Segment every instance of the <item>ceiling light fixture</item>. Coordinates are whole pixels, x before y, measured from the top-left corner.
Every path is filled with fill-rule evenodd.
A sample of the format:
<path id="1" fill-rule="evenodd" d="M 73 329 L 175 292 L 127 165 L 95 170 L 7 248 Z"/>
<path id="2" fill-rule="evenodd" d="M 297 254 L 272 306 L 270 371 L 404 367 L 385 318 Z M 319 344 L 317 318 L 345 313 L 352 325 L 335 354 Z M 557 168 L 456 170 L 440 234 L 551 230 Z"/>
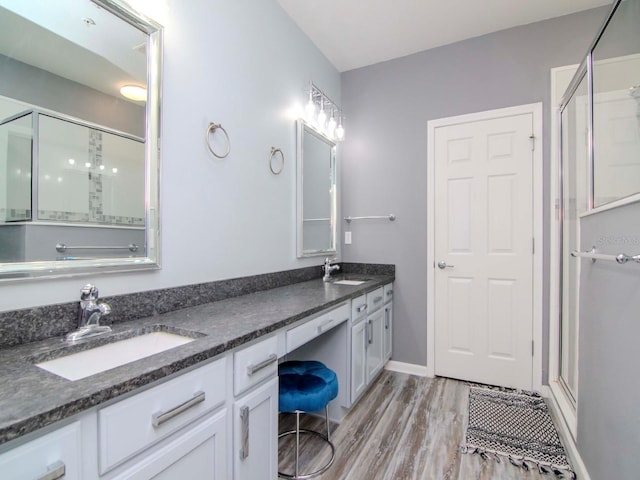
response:
<path id="1" fill-rule="evenodd" d="M 120 88 L 120 92 L 124 97 L 134 101 L 138 101 L 142 102 L 147 100 L 147 88 L 135 85 L 125 85 Z"/>
<path id="2" fill-rule="evenodd" d="M 309 90 L 309 100 L 305 108 L 305 120 L 313 127 L 333 140 L 340 141 L 344 139 L 344 129 L 342 125 L 343 116 L 340 107 L 310 81 Z M 331 114 L 327 123 L 327 110 Z M 316 117 L 315 113 L 316 111 L 320 111 Z M 340 119 L 337 122 L 336 118 Z"/>

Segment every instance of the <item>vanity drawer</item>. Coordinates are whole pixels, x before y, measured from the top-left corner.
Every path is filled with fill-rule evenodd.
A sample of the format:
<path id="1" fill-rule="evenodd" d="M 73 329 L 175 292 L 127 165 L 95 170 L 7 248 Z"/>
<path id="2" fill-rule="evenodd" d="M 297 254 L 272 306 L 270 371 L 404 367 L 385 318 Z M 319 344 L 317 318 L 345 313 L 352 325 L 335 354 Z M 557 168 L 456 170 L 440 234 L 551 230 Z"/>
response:
<path id="1" fill-rule="evenodd" d="M 226 394 L 226 360 L 224 358 L 187 373 L 143 392 L 98 411 L 99 464 L 102 475 L 125 460 L 152 445 L 225 402 Z"/>
<path id="2" fill-rule="evenodd" d="M 371 292 L 367 293 L 366 297 L 367 299 L 367 313 L 370 314 L 381 307 L 384 302 L 384 291 L 383 286 Z"/>
<path id="3" fill-rule="evenodd" d="M 79 421 L 66 426 L 19 446 L 0 455 L 0 477 L 7 479 L 35 479 L 46 478 L 47 473 L 53 478 L 63 478 L 69 480 L 82 480 L 82 474 L 81 470 L 82 458 L 81 426 Z"/>
<path id="4" fill-rule="evenodd" d="M 238 351 L 234 353 L 234 393 L 236 396 L 272 376 L 277 375 L 278 345 L 277 338 L 275 335 Z"/>
<path id="5" fill-rule="evenodd" d="M 388 284 L 383 287 L 384 295 L 384 304 L 393 300 L 393 284 L 391 283 L 389 284 Z"/>
<path id="6" fill-rule="evenodd" d="M 286 332 L 286 347 L 287 353 L 292 351 L 311 340 L 350 318 L 351 308 L 349 303 L 345 303 L 339 307 L 323 313 L 311 320 Z"/>
<path id="7" fill-rule="evenodd" d="M 367 310 L 367 305 L 366 294 L 352 300 L 351 309 L 351 314 L 352 322 L 361 317 L 366 316 Z"/>

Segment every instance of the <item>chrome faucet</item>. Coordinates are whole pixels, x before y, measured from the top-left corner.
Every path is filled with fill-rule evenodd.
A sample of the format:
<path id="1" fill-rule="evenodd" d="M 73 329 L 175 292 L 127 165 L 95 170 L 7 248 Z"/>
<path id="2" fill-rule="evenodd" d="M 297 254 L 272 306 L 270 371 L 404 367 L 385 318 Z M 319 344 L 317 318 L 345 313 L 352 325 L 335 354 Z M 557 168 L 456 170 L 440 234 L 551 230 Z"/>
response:
<path id="1" fill-rule="evenodd" d="M 111 310 L 109 305 L 105 303 L 98 303 L 98 299 L 99 293 L 97 287 L 91 284 L 86 284 L 81 290 L 77 330 L 68 334 L 65 339 L 68 343 L 74 343 L 81 340 L 98 335 L 110 332 L 111 328 L 108 326 L 100 325 L 100 318 L 109 314 Z"/>
<path id="2" fill-rule="evenodd" d="M 339 271 L 341 266 L 337 265 L 332 265 L 331 262 L 336 260 L 335 259 L 331 260 L 327 257 L 325 260 L 323 267 L 324 274 L 323 279 L 324 282 L 330 282 L 331 280 L 331 273 L 335 271 Z"/>

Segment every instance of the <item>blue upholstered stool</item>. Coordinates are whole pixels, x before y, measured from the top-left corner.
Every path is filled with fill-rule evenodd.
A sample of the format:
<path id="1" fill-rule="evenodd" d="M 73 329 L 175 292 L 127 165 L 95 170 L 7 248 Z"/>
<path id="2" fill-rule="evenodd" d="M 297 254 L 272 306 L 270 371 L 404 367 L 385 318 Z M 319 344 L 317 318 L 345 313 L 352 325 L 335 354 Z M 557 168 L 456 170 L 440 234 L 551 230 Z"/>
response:
<path id="1" fill-rule="evenodd" d="M 332 464 L 335 457 L 335 448 L 330 439 L 330 428 L 328 416 L 328 403 L 338 396 L 338 383 L 336 374 L 319 361 L 287 361 L 279 365 L 279 411 L 283 413 L 288 412 L 296 414 L 296 429 L 281 433 L 279 438 L 289 435 L 296 434 L 296 447 L 295 474 L 290 474 L 279 472 L 280 477 L 292 479 L 305 479 L 324 473 Z M 316 435 L 328 443 L 331 449 L 331 457 L 327 464 L 312 473 L 301 474 L 299 470 L 299 439 L 301 433 Z M 300 428 L 300 413 L 320 411 L 324 409 L 327 432 L 325 436 L 318 432 Z"/>

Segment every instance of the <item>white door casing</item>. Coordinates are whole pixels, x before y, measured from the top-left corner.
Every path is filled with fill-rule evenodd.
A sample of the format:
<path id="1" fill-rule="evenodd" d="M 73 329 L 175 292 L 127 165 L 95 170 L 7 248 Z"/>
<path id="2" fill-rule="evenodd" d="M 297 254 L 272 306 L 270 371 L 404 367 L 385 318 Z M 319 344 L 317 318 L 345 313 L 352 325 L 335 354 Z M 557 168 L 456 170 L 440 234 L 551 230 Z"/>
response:
<path id="1" fill-rule="evenodd" d="M 492 384 L 529 389 L 541 387 L 541 264 L 540 260 L 542 196 L 541 179 L 541 104 L 535 104 L 438 120 L 429 121 L 429 139 L 428 272 L 428 373 Z M 435 265 L 442 260 L 449 266 L 441 269 Z M 538 256 L 532 253 L 538 236 Z"/>

